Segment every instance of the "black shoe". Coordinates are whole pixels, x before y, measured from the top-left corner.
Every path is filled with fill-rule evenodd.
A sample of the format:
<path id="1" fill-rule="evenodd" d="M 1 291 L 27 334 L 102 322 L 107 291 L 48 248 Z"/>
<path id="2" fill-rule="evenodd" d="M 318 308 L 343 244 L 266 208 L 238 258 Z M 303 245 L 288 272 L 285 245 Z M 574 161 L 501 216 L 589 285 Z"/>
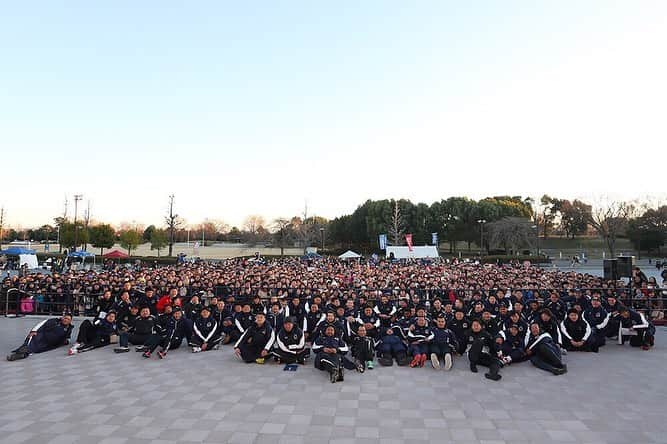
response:
<path id="1" fill-rule="evenodd" d="M 470 371 L 474 373 L 477 373 L 478 371 L 477 366 L 475 364 L 471 363 L 470 364 Z"/>
<path id="2" fill-rule="evenodd" d="M 383 366 L 392 366 L 393 364 L 393 360 L 392 358 L 380 357 L 378 359 L 379 364 Z M 400 362 L 399 360 L 399 365 L 401 365 Z"/>
<path id="3" fill-rule="evenodd" d="M 338 376 L 337 381 L 342 382 L 344 381 L 344 372 L 343 368 L 340 368 L 338 371 Z"/>
<path id="4" fill-rule="evenodd" d="M 562 375 L 566 373 L 567 371 L 567 369 L 565 368 L 555 368 L 552 370 L 552 374 L 555 375 Z"/>
<path id="5" fill-rule="evenodd" d="M 305 359 L 304 357 L 301 357 L 297 358 L 297 364 L 299 364 L 304 365 L 305 363 Z"/>
<path id="6" fill-rule="evenodd" d="M 335 383 L 338 379 L 338 373 L 337 369 L 334 369 L 330 370 L 330 379 L 331 383 Z"/>
<path id="7" fill-rule="evenodd" d="M 130 351 L 129 347 L 117 347 L 119 348 L 115 348 L 114 351 L 116 353 L 123 353 L 128 352 Z"/>
<path id="8" fill-rule="evenodd" d="M 499 381 L 501 379 L 501 375 L 497 373 L 486 373 L 484 376 L 488 379 L 495 381 Z"/>
<path id="9" fill-rule="evenodd" d="M 6 359 L 10 362 L 27 358 L 29 354 L 28 353 L 20 352 L 13 352 L 8 355 L 7 355 Z"/>

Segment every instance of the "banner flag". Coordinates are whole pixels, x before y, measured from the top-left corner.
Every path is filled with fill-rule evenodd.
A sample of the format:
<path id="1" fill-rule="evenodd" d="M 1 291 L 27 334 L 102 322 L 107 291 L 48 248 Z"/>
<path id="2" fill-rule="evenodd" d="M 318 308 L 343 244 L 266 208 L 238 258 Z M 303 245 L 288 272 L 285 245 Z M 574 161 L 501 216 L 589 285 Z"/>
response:
<path id="1" fill-rule="evenodd" d="M 386 249 L 387 241 L 387 235 L 385 234 L 380 234 L 379 237 L 379 246 L 381 250 L 385 250 Z"/>
<path id="2" fill-rule="evenodd" d="M 432 233 L 432 244 L 436 246 L 438 245 L 438 233 Z"/>
<path id="3" fill-rule="evenodd" d="M 408 250 L 411 252 L 413 251 L 412 234 L 406 234 L 405 236 L 406 242 L 408 246 Z"/>

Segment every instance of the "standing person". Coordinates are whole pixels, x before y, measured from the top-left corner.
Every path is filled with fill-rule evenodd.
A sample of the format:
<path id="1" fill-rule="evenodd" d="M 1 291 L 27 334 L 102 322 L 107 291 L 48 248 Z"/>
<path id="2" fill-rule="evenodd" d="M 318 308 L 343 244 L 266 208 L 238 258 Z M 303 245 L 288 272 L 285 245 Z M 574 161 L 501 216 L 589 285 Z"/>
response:
<path id="1" fill-rule="evenodd" d="M 293 317 L 287 317 L 278 333 L 275 337 L 275 345 L 272 353 L 279 363 L 291 364 L 295 363 L 304 364 L 308 351 L 305 346 L 305 336 L 303 331 L 295 325 L 296 319 Z"/>
<path id="2" fill-rule="evenodd" d="M 542 330 L 538 322 L 533 322 L 530 326 L 529 332 L 526 336 L 525 342 L 526 346 L 526 355 L 529 356 L 531 363 L 535 366 L 543 370 L 548 371 L 556 375 L 561 375 L 567 373 L 567 367 L 562 361 L 561 347 L 554 342 L 550 334 Z"/>
<path id="3" fill-rule="evenodd" d="M 264 364 L 266 356 L 269 354 L 275 340 L 275 333 L 266 322 L 266 317 L 263 312 L 255 314 L 255 323 L 246 329 L 234 346 L 235 354 L 245 362 L 250 363 L 254 362 L 258 364 Z"/>
<path id="4" fill-rule="evenodd" d="M 111 342 L 111 335 L 118 334 L 116 323 L 116 311 L 110 310 L 103 319 L 97 319 L 93 322 L 86 320 L 80 326 L 76 342 L 68 351 L 68 355 L 74 355 L 109 345 Z"/>
<path id="5" fill-rule="evenodd" d="M 471 323 L 471 329 L 467 332 L 468 357 L 470 364 L 470 370 L 474 373 L 478 373 L 477 365 L 481 365 L 489 367 L 489 372 L 484 375 L 487 379 L 497 381 L 501 379 L 499 372 L 502 364 L 496 356 L 495 342 L 492 336 L 483 329 L 480 319 L 474 319 Z"/>
<path id="6" fill-rule="evenodd" d="M 336 335 L 335 329 L 331 324 L 324 329 L 324 334 L 317 337 L 312 347 L 313 351 L 316 354 L 314 364 L 316 368 L 322 371 L 328 371 L 330 376 L 331 383 L 344 380 L 342 361 L 342 357 L 348 350 L 348 346 Z"/>
<path id="7" fill-rule="evenodd" d="M 42 321 L 32 328 L 21 346 L 11 352 L 7 357 L 8 362 L 27 358 L 30 354 L 45 352 L 68 344 L 73 328 L 71 314 L 65 314 L 59 318 L 54 318 Z"/>
<path id="8" fill-rule="evenodd" d="M 192 352 L 195 353 L 216 349 L 219 345 L 221 338 L 218 328 L 217 322 L 211 317 L 211 313 L 209 307 L 206 306 L 202 307 L 199 315 L 194 322 L 193 327 L 193 333 L 191 338 Z"/>
<path id="9" fill-rule="evenodd" d="M 432 329 L 433 339 L 430 343 L 430 357 L 433 368 L 440 369 L 440 360 L 442 357 L 444 364 L 444 369 L 448 371 L 452 368 L 452 356 L 455 352 L 457 348 L 457 342 L 456 337 L 453 332 L 446 327 L 446 320 L 444 314 L 441 313 L 435 320 L 436 326 Z"/>

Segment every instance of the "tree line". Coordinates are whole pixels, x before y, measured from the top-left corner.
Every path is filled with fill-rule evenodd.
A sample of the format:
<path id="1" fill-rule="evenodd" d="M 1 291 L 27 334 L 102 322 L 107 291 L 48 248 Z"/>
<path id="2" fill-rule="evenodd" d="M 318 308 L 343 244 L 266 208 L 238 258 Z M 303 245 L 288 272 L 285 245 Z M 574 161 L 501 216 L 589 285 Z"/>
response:
<path id="1" fill-rule="evenodd" d="M 534 249 L 537 237 L 562 236 L 573 239 L 583 235 L 596 235 L 603 239 L 610 253 L 614 256 L 617 238 L 626 237 L 637 250 L 658 251 L 667 242 L 667 205 L 654 208 L 634 202 L 614 201 L 594 206 L 579 200 L 571 200 L 544 195 L 537 201 L 519 196 L 496 196 L 475 200 L 465 197 L 449 197 L 429 204 L 402 199 L 367 200 L 351 213 L 330 220 L 308 214 L 307 206 L 302 214 L 290 217 L 280 217 L 270 221 L 256 215 L 248 216 L 241 227 L 229 226 L 220 220 L 208 219 L 197 225 L 186 226 L 184 219 L 174 212 L 174 201 L 171 195 L 162 227 L 121 224 L 116 228 L 108 224 L 91 222 L 86 218 L 75 223 L 62 216 L 54 219 L 54 224 L 21 231 L 10 229 L 2 231 L 4 241 L 28 239 L 35 242 L 58 241 L 61 248 L 73 249 L 76 238 L 77 248 L 90 246 L 100 249 L 100 253 L 118 243 L 130 252 L 146 242 L 159 254 L 168 247 L 167 255 L 173 255 L 173 244 L 189 241 L 204 244 L 211 242 L 231 242 L 280 248 L 318 246 L 328 250 L 353 249 L 366 253 L 378 250 L 378 235 L 387 234 L 389 245 L 405 245 L 405 234 L 411 233 L 414 245 L 431 245 L 433 233 L 437 233 L 439 243 L 448 242 L 450 253 L 455 254 L 459 243 L 463 243 L 469 252 L 473 247 L 515 253 L 525 249 Z"/>

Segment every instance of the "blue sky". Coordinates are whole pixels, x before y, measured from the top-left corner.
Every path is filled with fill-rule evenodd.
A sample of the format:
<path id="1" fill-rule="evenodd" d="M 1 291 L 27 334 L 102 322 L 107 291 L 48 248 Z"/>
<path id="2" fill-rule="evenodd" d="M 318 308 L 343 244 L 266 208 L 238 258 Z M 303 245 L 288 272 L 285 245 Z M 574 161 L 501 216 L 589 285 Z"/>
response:
<path id="1" fill-rule="evenodd" d="M 176 194 L 179 211 L 193 225 L 208 217 L 239 225 L 248 214 L 263 214 L 267 219 L 298 214 L 307 198 L 312 212 L 329 217 L 349 212 L 367 198 L 403 197 L 428 202 L 451 195 L 550 194 L 591 198 L 602 193 L 634 198 L 656 192 L 655 175 L 628 172 L 630 156 L 639 156 L 638 167 L 657 167 L 664 159 L 667 86 L 667 2 L 526 2 L 372 1 L 356 2 L 263 2 L 250 5 L 236 2 L 53 2 L 5 2 L 0 19 L 0 144 L 5 182 L 17 184 L 0 191 L 11 224 L 26 226 L 47 223 L 60 212 L 65 195 L 81 193 L 92 202 L 94 218 L 110 222 L 135 221 L 159 224 L 170 192 Z M 630 181 L 616 180 L 629 173 Z"/>

